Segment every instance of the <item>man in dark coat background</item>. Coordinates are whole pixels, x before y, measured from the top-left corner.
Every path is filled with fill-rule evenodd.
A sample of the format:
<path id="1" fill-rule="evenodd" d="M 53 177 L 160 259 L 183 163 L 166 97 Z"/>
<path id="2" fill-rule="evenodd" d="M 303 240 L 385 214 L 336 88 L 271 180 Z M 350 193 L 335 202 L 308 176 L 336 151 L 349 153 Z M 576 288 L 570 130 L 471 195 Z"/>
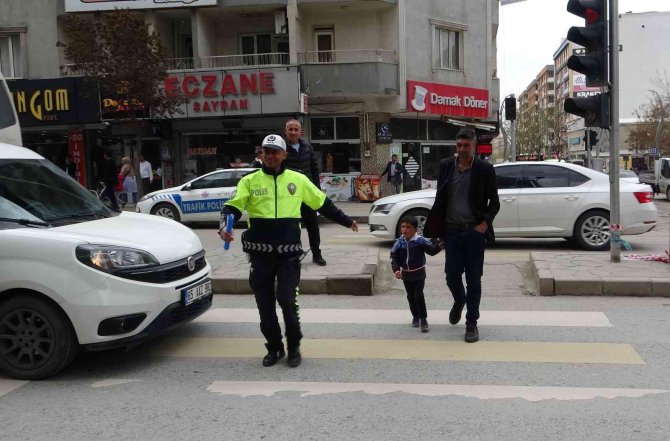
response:
<path id="1" fill-rule="evenodd" d="M 391 184 L 393 194 L 400 194 L 400 187 L 402 183 L 402 178 L 403 168 L 398 159 L 397 155 L 393 153 L 391 160 L 387 164 L 385 169 L 381 176 L 387 175 L 388 182 Z"/>
<path id="2" fill-rule="evenodd" d="M 467 303 L 465 342 L 473 343 L 479 340 L 477 323 L 481 298 L 481 281 L 486 243 L 494 241 L 493 221 L 500 208 L 494 167 L 489 163 L 474 157 L 476 135 L 473 129 L 464 128 L 456 135 L 457 157 L 448 158 L 441 161 L 435 201 L 424 226 L 424 236 L 428 237 L 441 238 L 445 244 L 445 265 L 446 281 L 454 299 L 454 303 L 449 316 L 450 323 L 454 325 L 460 321 L 463 308 Z M 462 276 L 465 272 L 467 292 L 463 284 Z"/>
<path id="3" fill-rule="evenodd" d="M 301 172 L 305 175 L 320 189 L 320 173 L 317 156 L 311 144 L 300 138 L 302 127 L 300 121 L 294 119 L 287 121 L 285 127 L 285 135 L 287 147 L 287 156 L 285 161 L 288 169 Z M 320 233 L 316 211 L 302 203 L 301 210 L 301 216 L 308 233 L 309 243 L 312 254 L 313 262 L 321 266 L 325 266 L 327 262 L 323 259 L 320 247 Z"/>

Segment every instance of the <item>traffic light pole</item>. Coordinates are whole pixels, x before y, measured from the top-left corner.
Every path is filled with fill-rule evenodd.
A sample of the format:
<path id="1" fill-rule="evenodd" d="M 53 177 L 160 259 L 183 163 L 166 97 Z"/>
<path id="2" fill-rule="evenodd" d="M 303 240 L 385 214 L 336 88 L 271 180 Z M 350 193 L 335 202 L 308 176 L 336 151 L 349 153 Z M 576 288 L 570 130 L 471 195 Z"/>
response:
<path id="1" fill-rule="evenodd" d="M 619 170 L 619 148 L 620 142 L 619 119 L 619 99 L 620 93 L 619 70 L 619 31 L 618 0 L 609 0 L 609 24 L 610 84 L 611 104 L 610 111 L 611 123 L 610 146 L 610 164 L 609 168 L 610 188 L 610 257 L 612 262 L 620 263 L 620 245 L 617 240 L 620 233 L 620 193 Z"/>
<path id="2" fill-rule="evenodd" d="M 510 152 L 510 157 L 511 155 L 510 161 L 512 162 L 516 162 L 517 151 L 516 148 L 516 120 L 512 120 L 511 123 L 511 134 L 510 145 L 511 143 Z"/>
<path id="3" fill-rule="evenodd" d="M 590 128 L 585 131 L 585 142 L 587 161 L 587 167 L 591 169 L 592 167 L 593 169 L 592 164 L 591 143 L 591 138 L 590 136 L 591 132 Z"/>

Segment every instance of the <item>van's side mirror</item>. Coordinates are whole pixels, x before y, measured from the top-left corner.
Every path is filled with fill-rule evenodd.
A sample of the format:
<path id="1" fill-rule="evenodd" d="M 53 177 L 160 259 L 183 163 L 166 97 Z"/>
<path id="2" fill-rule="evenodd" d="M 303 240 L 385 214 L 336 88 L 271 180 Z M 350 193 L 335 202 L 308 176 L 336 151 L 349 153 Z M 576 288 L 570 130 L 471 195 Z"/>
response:
<path id="1" fill-rule="evenodd" d="M 189 191 L 191 190 L 191 186 L 192 185 L 188 184 L 183 187 L 182 187 L 181 191 Z"/>

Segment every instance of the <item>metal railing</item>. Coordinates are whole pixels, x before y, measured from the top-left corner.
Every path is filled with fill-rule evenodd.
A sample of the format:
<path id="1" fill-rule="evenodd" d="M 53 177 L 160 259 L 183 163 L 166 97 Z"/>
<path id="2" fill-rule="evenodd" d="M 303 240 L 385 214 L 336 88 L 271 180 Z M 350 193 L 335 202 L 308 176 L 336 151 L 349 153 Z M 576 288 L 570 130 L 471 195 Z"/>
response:
<path id="1" fill-rule="evenodd" d="M 88 75 L 89 73 L 87 64 L 65 64 L 60 66 L 60 77 L 79 77 Z"/>
<path id="2" fill-rule="evenodd" d="M 185 57 L 183 58 L 171 58 L 167 60 L 167 71 L 183 70 L 194 69 L 194 58 L 190 57 Z"/>
<path id="3" fill-rule="evenodd" d="M 227 68 L 234 67 L 257 66 L 280 65 L 289 65 L 289 53 L 265 53 L 263 54 L 229 55 L 202 57 L 201 60 L 201 68 Z"/>
<path id="4" fill-rule="evenodd" d="M 298 64 L 305 64 L 336 63 L 362 63 L 366 62 L 389 63 L 397 63 L 397 51 L 380 49 L 350 49 L 348 50 L 312 51 L 298 52 Z"/>

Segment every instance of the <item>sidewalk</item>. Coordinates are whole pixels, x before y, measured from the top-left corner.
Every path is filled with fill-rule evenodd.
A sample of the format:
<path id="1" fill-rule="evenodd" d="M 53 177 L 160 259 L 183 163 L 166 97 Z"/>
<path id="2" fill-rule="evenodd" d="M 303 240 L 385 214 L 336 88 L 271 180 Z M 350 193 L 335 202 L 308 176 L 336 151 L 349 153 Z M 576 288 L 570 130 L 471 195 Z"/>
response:
<path id="1" fill-rule="evenodd" d="M 598 253 L 554 252 L 531 252 L 529 257 L 531 270 L 539 289 L 539 294 L 545 296 L 566 295 L 613 296 L 655 296 L 670 297 L 670 266 L 666 263 L 625 259 L 627 252 L 621 251 L 621 263 L 612 263 L 608 252 Z M 375 275 L 379 262 L 379 250 L 362 246 L 323 247 L 329 264 L 325 268 L 313 264 L 310 253 L 303 261 L 300 291 L 304 294 L 372 295 L 374 291 Z M 219 245 L 214 249 L 207 249 L 207 258 L 212 266 L 212 278 L 215 293 L 238 294 L 252 294 L 248 281 L 249 269 L 246 254 L 236 245 L 225 251 Z M 360 223 L 361 232 L 366 230 L 371 203 L 345 202 L 336 202 L 337 206 Z M 320 216 L 320 222 L 331 222 Z"/>

